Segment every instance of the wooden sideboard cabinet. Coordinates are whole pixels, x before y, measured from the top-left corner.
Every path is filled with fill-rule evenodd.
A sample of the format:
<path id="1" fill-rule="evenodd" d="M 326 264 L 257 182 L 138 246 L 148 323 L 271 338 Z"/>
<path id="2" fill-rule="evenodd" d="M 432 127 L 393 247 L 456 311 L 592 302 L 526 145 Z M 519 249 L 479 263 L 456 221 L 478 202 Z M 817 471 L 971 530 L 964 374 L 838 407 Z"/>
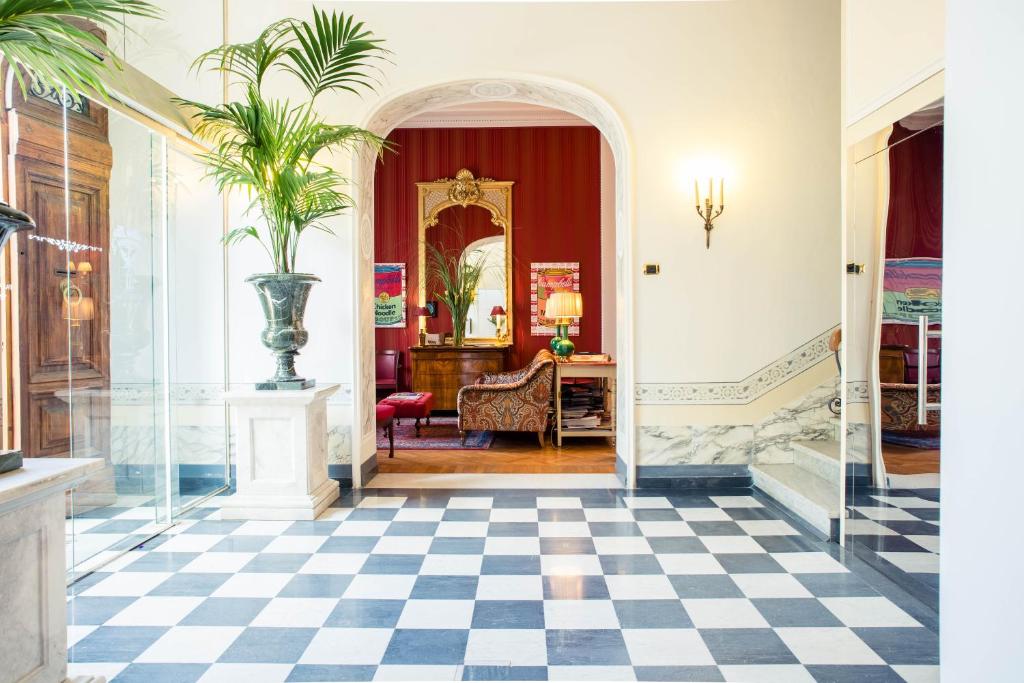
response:
<path id="1" fill-rule="evenodd" d="M 431 392 L 434 396 L 434 409 L 439 410 L 455 410 L 457 406 L 457 396 L 459 389 L 463 386 L 475 383 L 481 374 L 505 371 L 509 347 L 467 346 L 415 346 L 410 348 L 412 363 L 412 390 L 416 392 Z"/>

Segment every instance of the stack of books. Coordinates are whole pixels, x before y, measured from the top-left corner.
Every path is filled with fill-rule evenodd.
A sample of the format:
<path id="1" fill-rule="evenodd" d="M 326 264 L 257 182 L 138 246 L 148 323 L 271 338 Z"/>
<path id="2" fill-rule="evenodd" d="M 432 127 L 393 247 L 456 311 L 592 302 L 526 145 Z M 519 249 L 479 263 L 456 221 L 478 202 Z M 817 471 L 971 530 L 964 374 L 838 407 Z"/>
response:
<path id="1" fill-rule="evenodd" d="M 605 402 L 604 389 L 601 383 L 592 381 L 585 383 L 566 384 L 562 386 L 562 430 L 574 430 L 591 429 L 600 427 L 609 420 L 605 410 Z"/>

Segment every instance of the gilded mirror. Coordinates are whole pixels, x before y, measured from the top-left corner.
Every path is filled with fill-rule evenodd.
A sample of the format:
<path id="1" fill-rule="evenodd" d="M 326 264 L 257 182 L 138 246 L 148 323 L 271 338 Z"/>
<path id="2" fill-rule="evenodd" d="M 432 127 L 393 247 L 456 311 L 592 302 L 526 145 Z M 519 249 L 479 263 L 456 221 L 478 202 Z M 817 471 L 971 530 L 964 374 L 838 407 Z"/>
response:
<path id="1" fill-rule="evenodd" d="M 464 345 L 510 346 L 513 320 L 512 284 L 511 191 L 513 182 L 474 177 L 468 169 L 461 169 L 453 179 L 445 178 L 432 182 L 418 183 L 419 230 L 418 235 L 419 302 L 441 299 L 447 290 L 445 280 L 436 274 L 435 262 L 441 257 L 460 268 L 467 266 L 478 271 L 465 312 Z M 442 302 L 439 313 L 453 327 L 449 308 Z M 426 330 L 421 319 L 420 331 Z"/>

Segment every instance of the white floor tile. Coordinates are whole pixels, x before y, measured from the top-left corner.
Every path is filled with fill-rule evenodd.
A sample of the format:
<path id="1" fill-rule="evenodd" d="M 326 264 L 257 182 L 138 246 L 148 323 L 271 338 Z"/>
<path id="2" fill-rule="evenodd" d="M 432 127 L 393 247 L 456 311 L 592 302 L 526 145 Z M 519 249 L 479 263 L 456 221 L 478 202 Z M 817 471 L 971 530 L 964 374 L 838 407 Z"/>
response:
<path id="1" fill-rule="evenodd" d="M 382 660 L 394 630 L 386 628 L 320 628 L 300 658 L 299 664 L 376 665 Z"/>
<path id="2" fill-rule="evenodd" d="M 752 496 L 710 496 L 711 500 L 717 505 L 722 508 L 759 508 L 764 506 Z"/>
<path id="3" fill-rule="evenodd" d="M 547 662 L 547 651 L 545 630 L 539 629 L 477 629 L 470 631 L 465 656 L 466 663 L 493 661 L 508 661 L 513 666 L 545 666 Z"/>
<path id="4" fill-rule="evenodd" d="M 695 521 L 732 521 L 731 516 L 720 508 L 676 508 L 683 520 L 688 522 Z"/>
<path id="5" fill-rule="evenodd" d="M 239 635 L 244 627 L 177 626 L 168 631 L 141 654 L 135 661 L 143 663 L 177 663 L 181 662 L 198 663 L 215 662 Z"/>
<path id="6" fill-rule="evenodd" d="M 280 536 L 294 523 L 290 521 L 273 521 L 253 520 L 245 522 L 230 533 L 233 535 L 272 536 Z"/>
<path id="7" fill-rule="evenodd" d="M 845 533 L 848 535 L 880 535 L 884 536 L 897 535 L 897 532 L 890 528 L 868 519 L 851 518 L 845 520 Z"/>
<path id="8" fill-rule="evenodd" d="M 379 540 L 372 550 L 372 554 L 402 554 L 423 555 L 427 554 L 433 541 L 433 537 L 427 536 L 385 536 Z"/>
<path id="9" fill-rule="evenodd" d="M 495 522 L 538 522 L 539 517 L 537 508 L 499 508 L 497 509 L 492 509 L 488 521 Z"/>
<path id="10" fill-rule="evenodd" d="M 328 538 L 324 536 L 311 536 L 283 535 L 273 539 L 261 552 L 266 553 L 316 553 Z"/>
<path id="11" fill-rule="evenodd" d="M 289 573 L 239 573 L 232 576 L 214 591 L 211 597 L 276 597 L 288 582 L 295 576 Z"/>
<path id="12" fill-rule="evenodd" d="M 938 666 L 920 665 L 894 665 L 890 667 L 908 683 L 939 683 L 940 679 L 940 670 Z"/>
<path id="13" fill-rule="evenodd" d="M 313 555 L 297 572 L 303 574 L 341 574 L 352 575 L 357 574 L 369 556 L 365 553 L 322 553 Z"/>
<path id="14" fill-rule="evenodd" d="M 440 522 L 445 511 L 443 508 L 403 508 L 398 510 L 393 521 L 409 521 Z"/>
<path id="15" fill-rule="evenodd" d="M 636 677 L 633 668 L 629 666 L 548 666 L 548 678 L 552 681 L 635 681 Z"/>
<path id="16" fill-rule="evenodd" d="M 103 572 L 120 572 L 133 563 L 148 553 L 143 551 L 132 551 L 123 553 L 116 557 L 106 562 L 102 566 Z"/>
<path id="17" fill-rule="evenodd" d="M 467 537 L 482 538 L 487 536 L 489 522 L 481 521 L 477 522 L 463 521 L 444 521 L 439 523 L 435 533 L 435 537 Z"/>
<path id="18" fill-rule="evenodd" d="M 539 538 L 527 537 L 488 537 L 485 542 L 485 548 L 484 553 L 487 555 L 540 555 L 540 545 Z"/>
<path id="19" fill-rule="evenodd" d="M 98 625 L 76 625 L 72 624 L 67 626 L 67 646 L 72 647 L 83 638 L 98 628 Z"/>
<path id="20" fill-rule="evenodd" d="M 658 554 L 656 558 L 667 575 L 691 575 L 726 574 L 725 570 L 713 555 L 709 553 L 680 553 L 676 554 Z"/>
<path id="21" fill-rule="evenodd" d="M 603 568 L 597 555 L 567 555 L 556 554 L 554 555 L 540 555 L 541 571 L 543 576 L 579 576 L 583 575 L 596 576 L 604 575 Z"/>
<path id="22" fill-rule="evenodd" d="M 347 598 L 370 599 L 397 599 L 404 600 L 409 598 L 416 579 L 416 575 L 356 575 L 346 590 L 343 597 Z"/>
<path id="23" fill-rule="evenodd" d="M 420 569 L 420 575 L 476 576 L 480 574 L 483 555 L 456 555 L 436 554 L 425 556 L 424 561 Z"/>
<path id="24" fill-rule="evenodd" d="M 448 509 L 491 509 L 493 502 L 493 498 L 489 497 L 454 496 L 449 499 Z"/>
<path id="25" fill-rule="evenodd" d="M 931 552 L 936 554 L 940 552 L 940 537 L 937 535 L 907 535 L 906 538 L 912 542 Z"/>
<path id="26" fill-rule="evenodd" d="M 503 575 L 485 575 L 480 577 L 476 595 L 476 600 L 543 600 L 543 590 L 542 577 L 538 576 L 520 575 L 509 576 Z"/>
<path id="27" fill-rule="evenodd" d="M 411 665 L 383 665 L 378 667 L 373 680 L 378 681 L 455 681 L 459 669 L 458 665 L 425 665 L 421 666 Z"/>
<path id="28" fill-rule="evenodd" d="M 659 496 L 652 496 L 648 497 L 644 496 L 623 496 L 623 500 L 628 508 L 633 509 L 668 509 L 673 507 L 671 503 L 665 497 Z"/>
<path id="29" fill-rule="evenodd" d="M 584 508 L 584 515 L 587 522 L 634 522 L 634 517 L 632 511 L 626 508 Z"/>
<path id="30" fill-rule="evenodd" d="M 583 507 L 579 497 L 553 497 L 537 496 L 537 509 L 579 509 Z"/>
<path id="31" fill-rule="evenodd" d="M 726 681 L 738 683 L 815 683 L 813 676 L 801 665 L 721 665 L 719 669 Z"/>
<path id="32" fill-rule="evenodd" d="M 878 552 L 879 556 L 898 567 L 905 572 L 912 573 L 939 573 L 939 554 L 920 552 Z"/>
<path id="33" fill-rule="evenodd" d="M 643 554 L 649 554 L 653 552 L 646 538 L 639 536 L 623 536 L 619 537 L 595 537 L 593 540 L 597 554 L 604 555 Z"/>
<path id="34" fill-rule="evenodd" d="M 80 594 L 86 596 L 144 596 L 173 574 L 166 572 L 118 572 L 98 582 Z"/>
<path id="35" fill-rule="evenodd" d="M 224 535 L 202 534 L 193 534 L 179 534 L 174 536 L 163 542 L 160 546 L 161 552 L 204 552 L 208 551 L 225 537 Z"/>
<path id="36" fill-rule="evenodd" d="M 273 598 L 253 620 L 250 625 L 263 627 L 316 628 L 321 627 L 339 602 L 336 598 Z"/>
<path id="37" fill-rule="evenodd" d="M 701 542 L 709 552 L 717 554 L 735 554 L 766 553 L 765 549 L 752 538 L 748 536 L 700 536 Z"/>
<path id="38" fill-rule="evenodd" d="M 685 599 L 681 601 L 696 628 L 768 628 L 768 624 L 764 618 L 748 599 L 730 598 L 728 599 Z"/>
<path id="39" fill-rule="evenodd" d="M 847 628 L 836 627 L 822 628 L 811 627 L 801 628 L 787 628 L 775 628 L 777 634 L 803 665 L 879 665 L 885 663 L 876 653 Z"/>
<path id="40" fill-rule="evenodd" d="M 630 656 L 630 660 L 634 666 L 681 666 L 714 665 L 715 660 L 696 629 L 623 629 L 622 634 Z"/>
<path id="41" fill-rule="evenodd" d="M 868 518 L 874 520 L 899 521 L 915 521 L 918 519 L 901 508 L 889 507 L 859 506 L 855 506 L 854 509 Z"/>
<path id="42" fill-rule="evenodd" d="M 402 508 L 407 499 L 405 496 L 368 496 L 360 501 L 357 505 L 358 508 Z"/>
<path id="43" fill-rule="evenodd" d="M 842 597 L 820 598 L 820 602 L 840 620 L 844 625 L 852 628 L 859 627 L 918 627 L 922 625 L 885 597 Z"/>
<path id="44" fill-rule="evenodd" d="M 474 600 L 424 600 L 414 599 L 406 602 L 397 624 L 397 628 L 408 629 L 470 629 L 475 604 Z"/>
<path id="45" fill-rule="evenodd" d="M 619 620 L 611 600 L 544 600 L 544 607 L 545 629 L 616 629 L 620 628 Z"/>
<path id="46" fill-rule="evenodd" d="M 686 537 L 695 535 L 688 524 L 684 521 L 641 521 L 636 523 L 647 538 L 655 537 Z"/>
<path id="47" fill-rule="evenodd" d="M 341 523 L 333 533 L 334 536 L 353 536 L 382 537 L 390 525 L 391 521 L 352 521 L 346 520 Z"/>
<path id="48" fill-rule="evenodd" d="M 112 626 L 173 626 L 177 624 L 203 601 L 203 597 L 163 596 L 143 596 L 122 610 L 107 621 L 105 625 Z"/>
<path id="49" fill-rule="evenodd" d="M 800 535 L 800 533 L 785 522 L 780 520 L 741 520 L 736 523 L 747 533 L 752 536 L 769 536 L 792 535 Z"/>
<path id="50" fill-rule="evenodd" d="M 109 681 L 118 675 L 130 663 L 85 662 L 81 663 L 77 662 L 68 662 L 67 669 L 67 678 L 73 681 L 79 677 L 89 680 L 103 676 Z"/>
<path id="51" fill-rule="evenodd" d="M 248 683 L 285 683 L 293 667 L 291 664 L 232 664 L 220 663 L 211 665 L 199 679 L 198 683 L 237 683 L 241 681 Z"/>
<path id="52" fill-rule="evenodd" d="M 887 504 L 901 508 L 920 509 L 936 509 L 940 508 L 940 502 L 932 501 L 913 496 L 894 496 L 878 495 L 872 494 L 870 497 Z"/>
<path id="53" fill-rule="evenodd" d="M 792 574 L 815 573 L 849 573 L 848 569 L 825 552 L 797 552 L 795 553 L 772 553 L 771 556 L 787 571 Z"/>
<path id="54" fill-rule="evenodd" d="M 804 586 L 791 575 L 780 573 L 766 573 L 764 574 L 738 574 L 732 575 L 732 580 L 736 583 L 747 598 L 809 598 L 814 596 Z"/>
<path id="55" fill-rule="evenodd" d="M 354 508 L 327 508 L 317 517 L 317 521 L 342 521 L 348 517 Z"/>
<path id="56" fill-rule="evenodd" d="M 539 534 L 541 537 L 562 538 L 585 538 L 590 536 L 589 525 L 585 522 L 539 522 Z"/>
<path id="57" fill-rule="evenodd" d="M 256 553 L 246 552 L 208 552 L 200 555 L 183 567 L 180 571 L 186 573 L 237 573 L 255 557 Z"/>
<path id="58" fill-rule="evenodd" d="M 611 599 L 616 600 L 676 599 L 679 597 L 667 576 L 661 575 L 607 575 L 605 579 Z"/>

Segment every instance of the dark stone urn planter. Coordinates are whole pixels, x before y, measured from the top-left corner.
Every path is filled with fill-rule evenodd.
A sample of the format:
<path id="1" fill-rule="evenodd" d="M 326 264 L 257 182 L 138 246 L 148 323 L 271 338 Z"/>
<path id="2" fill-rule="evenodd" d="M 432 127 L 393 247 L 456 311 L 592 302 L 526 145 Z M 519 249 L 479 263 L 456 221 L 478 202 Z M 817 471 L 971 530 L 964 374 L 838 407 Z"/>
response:
<path id="1" fill-rule="evenodd" d="M 318 277 L 308 274 L 286 273 L 269 273 L 250 276 L 245 280 L 256 288 L 266 320 L 266 326 L 261 334 L 262 343 L 271 350 L 277 362 L 277 370 L 273 377 L 256 385 L 257 390 L 299 390 L 315 386 L 315 380 L 298 376 L 295 370 L 295 357 L 308 340 L 308 332 L 303 325 L 305 308 L 312 285 L 321 281 Z"/>
<path id="2" fill-rule="evenodd" d="M 10 206 L 0 199 L 0 251 L 5 246 L 13 235 L 19 231 L 33 229 L 35 224 L 31 216 Z M 0 474 L 18 469 L 24 464 L 21 450 L 12 450 L 6 451 L 0 450 Z"/>

